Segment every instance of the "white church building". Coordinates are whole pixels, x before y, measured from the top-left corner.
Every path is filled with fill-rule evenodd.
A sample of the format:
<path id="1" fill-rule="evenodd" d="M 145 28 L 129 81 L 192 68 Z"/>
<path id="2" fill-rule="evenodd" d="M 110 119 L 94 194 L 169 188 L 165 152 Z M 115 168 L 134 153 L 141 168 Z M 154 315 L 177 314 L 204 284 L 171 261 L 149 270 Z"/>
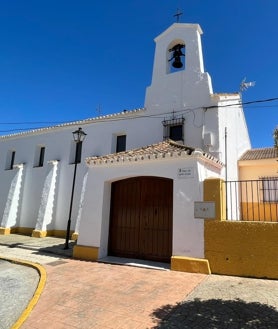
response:
<path id="1" fill-rule="evenodd" d="M 156 44 L 151 84 L 146 90 L 144 108 L 84 120 L 0 137 L 0 175 L 1 179 L 0 200 L 0 234 L 21 233 L 43 238 L 47 235 L 65 237 L 68 220 L 75 162 L 75 144 L 72 138 L 72 132 L 80 128 L 87 134 L 82 146 L 82 158 L 77 168 L 71 219 L 71 232 L 77 240 L 74 249 L 74 257 L 97 261 L 109 255 L 113 256 L 169 262 L 172 256 L 204 258 L 204 219 L 194 219 L 194 201 L 203 201 L 203 180 L 212 177 L 220 177 L 234 180 L 238 179 L 237 161 L 243 153 L 251 147 L 240 96 L 236 93 L 214 94 L 210 76 L 204 69 L 201 39 L 202 31 L 198 24 L 175 23 L 154 39 Z M 228 160 L 228 171 L 225 165 Z"/>

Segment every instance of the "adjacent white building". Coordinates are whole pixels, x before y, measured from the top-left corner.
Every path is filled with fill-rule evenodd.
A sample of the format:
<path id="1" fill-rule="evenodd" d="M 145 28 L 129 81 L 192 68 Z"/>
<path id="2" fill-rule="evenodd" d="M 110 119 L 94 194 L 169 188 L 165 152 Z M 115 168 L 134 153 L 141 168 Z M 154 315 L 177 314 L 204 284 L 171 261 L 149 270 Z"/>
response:
<path id="1" fill-rule="evenodd" d="M 204 226 L 203 219 L 194 219 L 194 201 L 203 201 L 203 180 L 209 177 L 226 177 L 230 179 L 238 179 L 237 161 L 244 152 L 250 148 L 250 141 L 239 94 L 214 94 L 210 77 L 204 69 L 201 41 L 202 30 L 198 24 L 175 23 L 155 39 L 156 45 L 151 85 L 147 87 L 144 108 L 22 133 L 0 137 L 0 175 L 1 179 L 0 202 L 0 233 L 18 232 L 40 237 L 48 235 L 64 236 L 68 220 L 74 165 L 75 147 L 71 133 L 80 127 L 87 133 L 82 149 L 82 160 L 78 166 L 72 214 L 72 230 L 78 238 L 75 253 L 76 257 L 95 260 L 109 255 L 165 261 L 173 255 L 204 258 L 203 234 Z M 229 165 L 226 173 L 225 160 Z"/>

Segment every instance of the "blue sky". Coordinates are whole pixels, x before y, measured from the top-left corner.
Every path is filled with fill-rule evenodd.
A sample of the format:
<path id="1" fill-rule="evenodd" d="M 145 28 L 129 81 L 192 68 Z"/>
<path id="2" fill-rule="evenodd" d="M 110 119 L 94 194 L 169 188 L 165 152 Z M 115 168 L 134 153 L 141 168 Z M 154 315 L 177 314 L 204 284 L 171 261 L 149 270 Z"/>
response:
<path id="1" fill-rule="evenodd" d="M 181 23 L 199 23 L 204 31 L 202 39 L 204 56 L 205 70 L 211 75 L 214 93 L 238 92 L 241 81 L 246 77 L 247 81 L 256 81 L 256 85 L 243 93 L 243 101 L 248 102 L 278 98 L 278 63 L 277 58 L 278 14 L 278 0 L 131 0 L 107 1 L 81 0 L 7 0 L 0 2 L 0 134 L 6 134 L 19 129 L 33 128 L 98 116 L 99 112 L 103 115 L 124 110 L 143 107 L 146 87 L 150 85 L 154 53 L 154 38 L 170 26 L 175 20 L 173 16 L 179 7 L 183 12 Z M 244 109 L 251 140 L 253 147 L 273 146 L 272 132 L 278 124 L 278 100 L 245 105 Z"/>

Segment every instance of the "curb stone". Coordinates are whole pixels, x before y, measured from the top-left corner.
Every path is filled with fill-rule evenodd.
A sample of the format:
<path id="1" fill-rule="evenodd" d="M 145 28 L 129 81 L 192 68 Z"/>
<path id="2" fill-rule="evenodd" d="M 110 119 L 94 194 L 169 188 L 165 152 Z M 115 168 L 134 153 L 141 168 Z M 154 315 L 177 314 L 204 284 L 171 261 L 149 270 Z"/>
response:
<path id="1" fill-rule="evenodd" d="M 11 328 L 12 329 L 16 329 L 20 328 L 20 327 L 27 318 L 38 301 L 41 294 L 44 288 L 46 281 L 46 271 L 44 267 L 42 265 L 28 261 L 18 259 L 3 257 L 1 255 L 0 259 L 11 262 L 12 263 L 24 266 L 26 266 L 34 268 L 38 272 L 39 276 L 39 281 L 36 289 L 31 300 L 29 302 L 27 306 L 18 319 Z"/>

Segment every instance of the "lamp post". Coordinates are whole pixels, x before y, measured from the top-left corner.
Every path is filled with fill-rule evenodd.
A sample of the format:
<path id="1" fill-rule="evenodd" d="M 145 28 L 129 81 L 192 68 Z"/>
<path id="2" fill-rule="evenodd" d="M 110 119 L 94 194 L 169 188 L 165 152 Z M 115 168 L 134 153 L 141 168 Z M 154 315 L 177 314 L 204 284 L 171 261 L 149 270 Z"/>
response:
<path id="1" fill-rule="evenodd" d="M 70 202 L 69 215 L 67 225 L 66 238 L 65 245 L 64 249 L 69 249 L 70 230 L 71 226 L 71 220 L 72 208 L 74 193 L 76 176 L 77 164 L 81 162 L 82 143 L 84 140 L 87 134 L 83 131 L 81 127 L 79 127 L 77 131 L 72 132 L 74 141 L 76 144 L 75 152 L 74 171 L 71 196 Z"/>

